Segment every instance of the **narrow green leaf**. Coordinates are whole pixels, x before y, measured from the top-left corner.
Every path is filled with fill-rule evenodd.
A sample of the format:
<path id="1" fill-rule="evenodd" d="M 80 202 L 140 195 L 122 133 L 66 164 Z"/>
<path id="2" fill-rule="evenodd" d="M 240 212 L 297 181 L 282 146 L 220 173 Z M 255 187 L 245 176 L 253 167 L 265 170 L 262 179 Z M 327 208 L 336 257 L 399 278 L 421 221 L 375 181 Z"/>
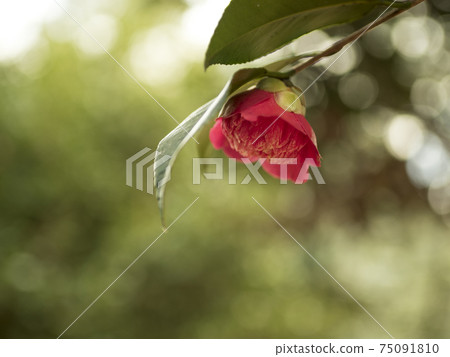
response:
<path id="1" fill-rule="evenodd" d="M 283 46 L 297 38 L 316 29 L 322 28 L 353 21 L 362 17 L 377 6 L 389 6 L 393 1 L 379 0 L 232 0 L 226 9 L 210 41 L 205 58 L 205 68 L 213 64 L 234 64 L 247 62 L 265 55 Z M 391 7 L 404 7 L 410 5 L 404 2 L 396 2 Z"/>
<path id="2" fill-rule="evenodd" d="M 162 222 L 164 226 L 164 201 L 165 187 L 170 177 L 171 169 L 179 152 L 186 143 L 208 122 L 216 118 L 227 99 L 231 94 L 247 83 L 257 78 L 263 77 L 269 73 L 265 68 L 252 68 L 250 69 L 243 69 L 236 72 L 226 84 L 218 96 L 195 111 L 191 114 L 171 132 L 159 142 L 157 149 L 154 167 L 154 182 L 156 190 L 156 196 L 161 216 Z"/>

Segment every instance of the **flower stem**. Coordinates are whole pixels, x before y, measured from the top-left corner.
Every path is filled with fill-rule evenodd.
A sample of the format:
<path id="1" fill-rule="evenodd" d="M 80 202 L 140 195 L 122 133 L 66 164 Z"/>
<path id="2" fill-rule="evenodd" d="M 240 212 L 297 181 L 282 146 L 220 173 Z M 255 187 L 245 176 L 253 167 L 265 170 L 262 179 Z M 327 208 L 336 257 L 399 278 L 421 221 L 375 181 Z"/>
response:
<path id="1" fill-rule="evenodd" d="M 292 72 L 297 73 L 313 65 L 323 58 L 326 57 L 331 56 L 343 49 L 343 47 L 350 43 L 354 42 L 367 32 L 381 24 L 423 2 L 425 0 L 415 0 L 411 2 L 410 7 L 395 10 L 381 17 L 369 24 L 354 32 L 348 36 L 338 41 L 325 50 L 321 52 L 307 61 L 294 68 Z"/>

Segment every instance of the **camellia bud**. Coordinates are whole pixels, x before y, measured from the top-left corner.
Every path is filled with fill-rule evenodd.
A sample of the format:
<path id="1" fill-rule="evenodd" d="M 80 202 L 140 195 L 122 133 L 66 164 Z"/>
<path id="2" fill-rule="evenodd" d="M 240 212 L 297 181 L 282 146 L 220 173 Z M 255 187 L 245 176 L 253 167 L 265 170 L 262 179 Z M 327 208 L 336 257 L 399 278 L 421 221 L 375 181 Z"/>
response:
<path id="1" fill-rule="evenodd" d="M 260 160 L 264 170 L 273 176 L 299 183 L 305 182 L 308 178 L 308 173 L 302 168 L 312 166 L 320 167 L 320 156 L 317 146 L 316 137 L 312 128 L 304 116 L 305 112 L 305 103 L 301 90 L 292 85 L 288 80 L 282 80 L 268 77 L 260 80 L 255 88 L 242 92 L 230 98 L 225 105 L 221 117 L 217 118 L 214 126 L 210 131 L 210 139 L 214 148 L 223 150 L 226 155 L 237 160 L 247 159 L 253 162 Z"/>
<path id="2" fill-rule="evenodd" d="M 267 77 L 259 81 L 256 88 L 269 92 L 274 93 L 274 97 L 276 102 L 279 106 L 285 110 L 298 114 L 305 115 L 306 113 L 306 105 L 304 97 L 301 90 L 293 85 L 291 83 L 287 84 L 283 81 L 279 79 Z"/>

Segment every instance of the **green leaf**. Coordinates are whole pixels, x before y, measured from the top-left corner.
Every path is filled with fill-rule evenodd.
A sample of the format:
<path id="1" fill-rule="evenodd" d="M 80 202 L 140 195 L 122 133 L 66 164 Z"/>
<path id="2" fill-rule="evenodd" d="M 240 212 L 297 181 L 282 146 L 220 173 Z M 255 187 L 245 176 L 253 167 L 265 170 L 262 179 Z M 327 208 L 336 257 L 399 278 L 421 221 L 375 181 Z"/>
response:
<path id="1" fill-rule="evenodd" d="M 202 127 L 210 121 L 216 118 L 227 99 L 231 94 L 246 84 L 258 78 L 268 75 L 269 73 L 265 68 L 252 68 L 250 69 L 242 69 L 233 74 L 231 78 L 216 98 L 199 108 L 191 114 L 171 132 L 159 142 L 157 149 L 154 167 L 154 182 L 156 190 L 156 196 L 163 226 L 164 226 L 164 197 L 166 184 L 170 177 L 170 171 L 180 150 Z"/>
<path id="2" fill-rule="evenodd" d="M 316 29 L 349 22 L 360 18 L 373 9 L 380 5 L 389 6 L 393 1 L 379 0 L 232 0 L 228 7 L 226 8 L 210 41 L 205 58 L 205 68 L 213 64 L 234 64 L 247 62 L 268 54 L 297 38 Z M 405 2 L 397 2 L 391 7 L 405 7 Z"/>

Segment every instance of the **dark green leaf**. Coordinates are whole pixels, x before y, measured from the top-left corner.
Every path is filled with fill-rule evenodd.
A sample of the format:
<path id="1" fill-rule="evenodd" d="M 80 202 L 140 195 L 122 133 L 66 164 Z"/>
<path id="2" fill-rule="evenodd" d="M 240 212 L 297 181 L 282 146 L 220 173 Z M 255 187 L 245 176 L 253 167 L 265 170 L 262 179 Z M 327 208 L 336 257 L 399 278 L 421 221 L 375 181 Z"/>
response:
<path id="1" fill-rule="evenodd" d="M 208 47 L 205 59 L 205 68 L 213 64 L 234 64 L 247 62 L 265 55 L 283 46 L 297 38 L 316 29 L 349 22 L 360 18 L 370 11 L 378 6 L 389 6 L 393 1 L 377 0 L 232 0 L 230 4 L 226 9 L 213 35 Z M 391 7 L 404 7 L 410 5 L 403 2 L 397 2 Z"/>

